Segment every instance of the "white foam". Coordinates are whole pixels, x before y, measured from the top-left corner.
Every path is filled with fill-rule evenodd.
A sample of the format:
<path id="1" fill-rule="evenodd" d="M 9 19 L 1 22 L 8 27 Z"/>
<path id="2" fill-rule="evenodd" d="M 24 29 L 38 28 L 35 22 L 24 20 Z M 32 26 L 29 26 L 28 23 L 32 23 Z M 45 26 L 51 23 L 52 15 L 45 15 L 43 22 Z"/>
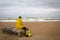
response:
<path id="1" fill-rule="evenodd" d="M 0 20 L 0 22 L 15 22 L 17 20 Z"/>
<path id="2" fill-rule="evenodd" d="M 38 19 L 30 19 L 26 20 L 23 20 L 23 22 L 53 22 L 60 21 L 60 20 L 50 20 Z M 0 20 L 0 22 L 16 22 L 16 20 Z"/>

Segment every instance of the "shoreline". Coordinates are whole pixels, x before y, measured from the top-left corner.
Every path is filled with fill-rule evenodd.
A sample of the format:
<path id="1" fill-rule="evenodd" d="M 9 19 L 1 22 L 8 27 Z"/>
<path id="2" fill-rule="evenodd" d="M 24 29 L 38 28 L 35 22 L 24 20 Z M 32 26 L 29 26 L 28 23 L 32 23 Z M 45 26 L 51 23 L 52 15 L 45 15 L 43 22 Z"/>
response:
<path id="1" fill-rule="evenodd" d="M 60 20 L 23 20 L 23 22 L 60 22 Z M 0 22 L 16 22 L 16 20 L 0 20 Z"/>

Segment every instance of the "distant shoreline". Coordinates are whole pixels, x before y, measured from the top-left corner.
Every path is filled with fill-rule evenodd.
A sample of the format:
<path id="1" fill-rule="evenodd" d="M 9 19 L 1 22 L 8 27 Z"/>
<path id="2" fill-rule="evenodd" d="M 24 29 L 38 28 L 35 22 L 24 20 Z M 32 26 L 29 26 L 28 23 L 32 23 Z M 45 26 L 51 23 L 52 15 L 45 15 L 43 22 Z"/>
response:
<path id="1" fill-rule="evenodd" d="M 21 18 L 24 20 L 25 19 L 39 19 L 50 20 L 60 20 L 60 18 L 46 18 L 34 17 L 29 17 L 25 18 Z M 16 20 L 18 18 L 0 18 L 0 20 Z"/>
<path id="2" fill-rule="evenodd" d="M 60 22 L 60 20 L 23 20 L 23 22 Z M 16 22 L 16 20 L 0 20 L 0 22 Z"/>
<path id="3" fill-rule="evenodd" d="M 22 18 L 23 20 L 23 22 L 56 22 L 60 21 L 60 18 L 42 18 L 36 17 L 38 18 L 34 17 L 30 17 L 32 18 Z M 0 18 L 0 22 L 16 22 L 16 19 L 18 18 Z"/>

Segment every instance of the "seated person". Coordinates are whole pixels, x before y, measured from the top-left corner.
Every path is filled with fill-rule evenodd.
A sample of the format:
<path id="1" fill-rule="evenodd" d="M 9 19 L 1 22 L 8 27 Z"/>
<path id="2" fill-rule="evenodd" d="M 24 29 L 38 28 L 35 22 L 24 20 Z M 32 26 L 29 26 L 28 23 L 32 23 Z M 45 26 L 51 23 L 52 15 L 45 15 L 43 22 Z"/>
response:
<path id="1" fill-rule="evenodd" d="M 22 20 L 22 17 L 20 15 L 16 21 L 16 28 L 19 36 L 20 36 L 20 32 L 22 28 L 25 32 L 25 34 L 27 29 L 28 31 L 28 28 L 24 27 Z"/>

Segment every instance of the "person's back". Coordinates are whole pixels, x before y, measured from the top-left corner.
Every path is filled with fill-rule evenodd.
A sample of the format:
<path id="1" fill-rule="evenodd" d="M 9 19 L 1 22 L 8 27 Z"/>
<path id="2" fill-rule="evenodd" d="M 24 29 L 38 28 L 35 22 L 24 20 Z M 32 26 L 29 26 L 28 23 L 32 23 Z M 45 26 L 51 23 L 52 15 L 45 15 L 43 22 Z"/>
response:
<path id="1" fill-rule="evenodd" d="M 18 29 L 18 30 L 23 28 L 24 26 L 22 20 L 22 18 L 20 16 L 16 21 L 16 29 Z"/>
<path id="2" fill-rule="evenodd" d="M 29 35 L 27 36 L 31 36 L 31 34 L 29 30 L 28 31 L 28 27 L 27 29 L 23 24 L 21 16 L 19 16 L 19 17 L 16 21 L 16 29 L 19 37 L 20 35 L 21 30 L 23 30 L 26 36 Z"/>

